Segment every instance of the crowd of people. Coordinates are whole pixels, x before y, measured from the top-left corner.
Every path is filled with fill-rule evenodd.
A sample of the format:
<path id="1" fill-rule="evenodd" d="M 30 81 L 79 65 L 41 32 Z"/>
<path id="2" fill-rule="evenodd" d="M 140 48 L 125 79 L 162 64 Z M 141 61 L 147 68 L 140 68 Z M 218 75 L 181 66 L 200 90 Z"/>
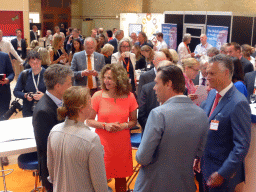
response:
<path id="1" fill-rule="evenodd" d="M 145 33 L 131 33 L 130 37 L 124 37 L 124 31 L 116 29 L 104 32 L 103 28 L 93 29 L 90 37 L 83 38 L 80 30 L 76 28 L 64 29 L 64 25 L 55 27 L 55 35 L 48 30 L 44 39 L 45 47 L 39 47 L 36 25 L 30 33 L 31 42 L 29 51 L 26 50 L 26 42 L 21 38 L 22 30 L 16 30 L 17 38 L 9 42 L 2 39 L 3 33 L 0 29 L 0 117 L 9 110 L 11 97 L 10 82 L 17 76 L 16 86 L 13 91 L 14 96 L 23 100 L 23 117 L 32 117 L 37 148 L 40 178 L 47 191 L 108 191 L 107 180 L 114 178 L 116 192 L 126 191 L 126 177 L 133 175 L 132 151 L 130 137 L 130 129 L 137 126 L 137 118 L 142 130 L 142 140 L 135 159 L 142 165 L 136 181 L 134 191 L 195 191 L 194 174 L 200 184 L 200 191 L 234 191 L 236 185 L 244 180 L 244 160 L 250 145 L 250 96 L 255 94 L 255 55 L 254 48 L 246 44 L 241 46 L 234 42 L 224 44 L 219 51 L 207 42 L 207 37 L 204 33 L 200 37 L 201 42 L 192 53 L 188 47 L 192 36 L 186 33 L 176 51 L 168 48 L 162 33 L 157 33 L 154 42 L 149 41 Z M 199 98 L 197 88 L 203 85 L 207 91 L 208 97 L 199 107 L 193 102 Z M 97 128 L 94 134 L 89 127 Z"/>

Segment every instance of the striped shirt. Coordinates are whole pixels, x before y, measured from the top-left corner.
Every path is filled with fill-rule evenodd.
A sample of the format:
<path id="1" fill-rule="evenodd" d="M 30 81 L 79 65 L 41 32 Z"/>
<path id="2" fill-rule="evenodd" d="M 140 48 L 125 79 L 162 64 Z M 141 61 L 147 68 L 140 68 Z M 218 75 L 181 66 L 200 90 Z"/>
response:
<path id="1" fill-rule="evenodd" d="M 49 174 L 48 180 L 53 183 L 53 192 L 82 192 L 84 191 L 89 192 L 107 192 L 107 182 L 103 154 L 103 147 L 97 134 L 90 131 L 90 130 L 84 123 L 80 122 L 75 123 L 73 120 L 66 119 L 65 122 L 59 124 L 53 127 L 48 137 L 47 156 L 47 163 Z"/>

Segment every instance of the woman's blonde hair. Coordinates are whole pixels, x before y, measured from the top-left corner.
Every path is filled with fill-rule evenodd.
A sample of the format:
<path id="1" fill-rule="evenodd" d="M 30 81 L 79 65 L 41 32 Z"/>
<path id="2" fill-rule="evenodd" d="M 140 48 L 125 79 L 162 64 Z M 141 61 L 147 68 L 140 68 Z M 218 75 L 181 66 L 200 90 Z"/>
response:
<path id="1" fill-rule="evenodd" d="M 242 54 L 245 55 L 243 56 L 247 58 L 250 57 L 250 56 L 253 52 L 253 48 L 249 45 L 248 44 L 244 44 L 241 46 Z"/>
<path id="2" fill-rule="evenodd" d="M 69 88 L 64 92 L 63 99 L 63 106 L 57 109 L 58 119 L 61 120 L 65 119 L 67 116 L 69 119 L 73 119 L 77 124 L 77 119 L 79 115 L 79 111 L 80 109 L 85 107 L 88 105 L 88 101 L 90 101 L 90 94 L 88 89 L 84 87 L 80 86 L 74 86 Z"/>
<path id="3" fill-rule="evenodd" d="M 103 54 L 106 54 L 108 52 L 112 52 L 112 54 L 114 50 L 114 46 L 110 44 L 105 44 L 101 50 L 102 55 Z"/>
<path id="4" fill-rule="evenodd" d="M 187 67 L 191 68 L 198 65 L 199 66 L 200 65 L 198 61 L 194 58 L 186 58 L 188 59 L 183 59 L 182 61 L 182 65 L 184 69 Z"/>
<path id="5" fill-rule="evenodd" d="M 153 61 L 154 57 L 154 50 L 150 47 L 151 46 L 145 45 L 141 47 L 141 52 L 144 51 L 149 52 L 149 58 L 146 58 L 147 61 Z"/>
<path id="6" fill-rule="evenodd" d="M 179 60 L 179 57 L 177 52 L 173 49 L 169 49 L 170 52 L 172 56 L 173 62 L 175 64 L 177 64 Z"/>
<path id="7" fill-rule="evenodd" d="M 101 71 L 100 76 L 99 76 L 101 81 L 101 85 L 102 89 L 108 91 L 104 83 L 104 74 L 109 70 L 111 70 L 113 78 L 116 84 L 116 94 L 120 96 L 121 95 L 129 94 L 131 90 L 131 84 L 129 83 L 129 79 L 127 73 L 125 69 L 122 65 L 118 64 L 106 64 Z"/>
<path id="8" fill-rule="evenodd" d="M 42 60 L 42 65 L 50 65 L 51 63 L 50 59 L 50 55 L 49 51 L 45 48 L 40 47 L 37 52 L 38 52 Z"/>
<path id="9" fill-rule="evenodd" d="M 32 40 L 30 44 L 30 48 L 33 49 L 38 46 L 39 46 L 39 42 L 36 40 Z"/>
<path id="10" fill-rule="evenodd" d="M 57 52 L 58 48 L 59 49 L 58 45 L 59 47 L 59 41 L 60 43 L 63 39 L 64 38 L 60 35 L 56 35 L 53 40 L 53 44 L 52 42 L 53 46 L 53 48 L 55 55 Z"/>

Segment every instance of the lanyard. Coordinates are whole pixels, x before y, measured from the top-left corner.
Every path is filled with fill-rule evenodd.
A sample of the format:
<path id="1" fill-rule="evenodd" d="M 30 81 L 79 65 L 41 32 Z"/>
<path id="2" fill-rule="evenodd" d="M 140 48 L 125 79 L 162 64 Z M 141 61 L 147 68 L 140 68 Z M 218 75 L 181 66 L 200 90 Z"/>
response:
<path id="1" fill-rule="evenodd" d="M 33 82 L 37 93 L 39 91 L 38 88 L 39 81 L 40 79 L 40 75 L 41 71 L 39 72 L 38 77 L 37 84 L 35 81 L 34 74 L 32 70 L 32 74 Z M 41 69 L 42 69 L 42 68 L 41 67 Z"/>
<path id="2" fill-rule="evenodd" d="M 187 44 L 185 43 L 184 43 L 186 47 L 189 54 L 191 53 L 189 48 Z"/>
<path id="3" fill-rule="evenodd" d="M 127 64 L 124 59 L 123 61 L 126 67 L 128 78 L 129 76 L 129 68 L 130 64 L 130 60 L 129 58 Z"/>

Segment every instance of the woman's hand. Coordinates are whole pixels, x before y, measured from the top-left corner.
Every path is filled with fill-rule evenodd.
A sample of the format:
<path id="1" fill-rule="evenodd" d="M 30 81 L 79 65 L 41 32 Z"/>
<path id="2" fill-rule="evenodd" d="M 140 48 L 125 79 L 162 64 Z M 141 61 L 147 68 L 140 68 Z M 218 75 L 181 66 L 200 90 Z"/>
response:
<path id="1" fill-rule="evenodd" d="M 110 132 L 117 132 L 121 130 L 121 127 L 119 123 L 117 122 L 113 123 L 107 123 L 105 127 L 106 130 Z"/>
<path id="2" fill-rule="evenodd" d="M 44 94 L 43 92 L 39 91 L 38 90 L 37 94 L 34 94 L 34 99 L 36 100 L 40 100 Z"/>
<path id="3" fill-rule="evenodd" d="M 27 94 L 26 92 L 25 97 L 28 101 L 32 101 L 33 99 L 33 97 L 30 97 L 28 93 Z"/>
<path id="4" fill-rule="evenodd" d="M 121 55 L 119 59 L 119 61 L 123 61 L 126 55 L 126 53 L 124 52 L 122 53 L 121 54 Z"/>

